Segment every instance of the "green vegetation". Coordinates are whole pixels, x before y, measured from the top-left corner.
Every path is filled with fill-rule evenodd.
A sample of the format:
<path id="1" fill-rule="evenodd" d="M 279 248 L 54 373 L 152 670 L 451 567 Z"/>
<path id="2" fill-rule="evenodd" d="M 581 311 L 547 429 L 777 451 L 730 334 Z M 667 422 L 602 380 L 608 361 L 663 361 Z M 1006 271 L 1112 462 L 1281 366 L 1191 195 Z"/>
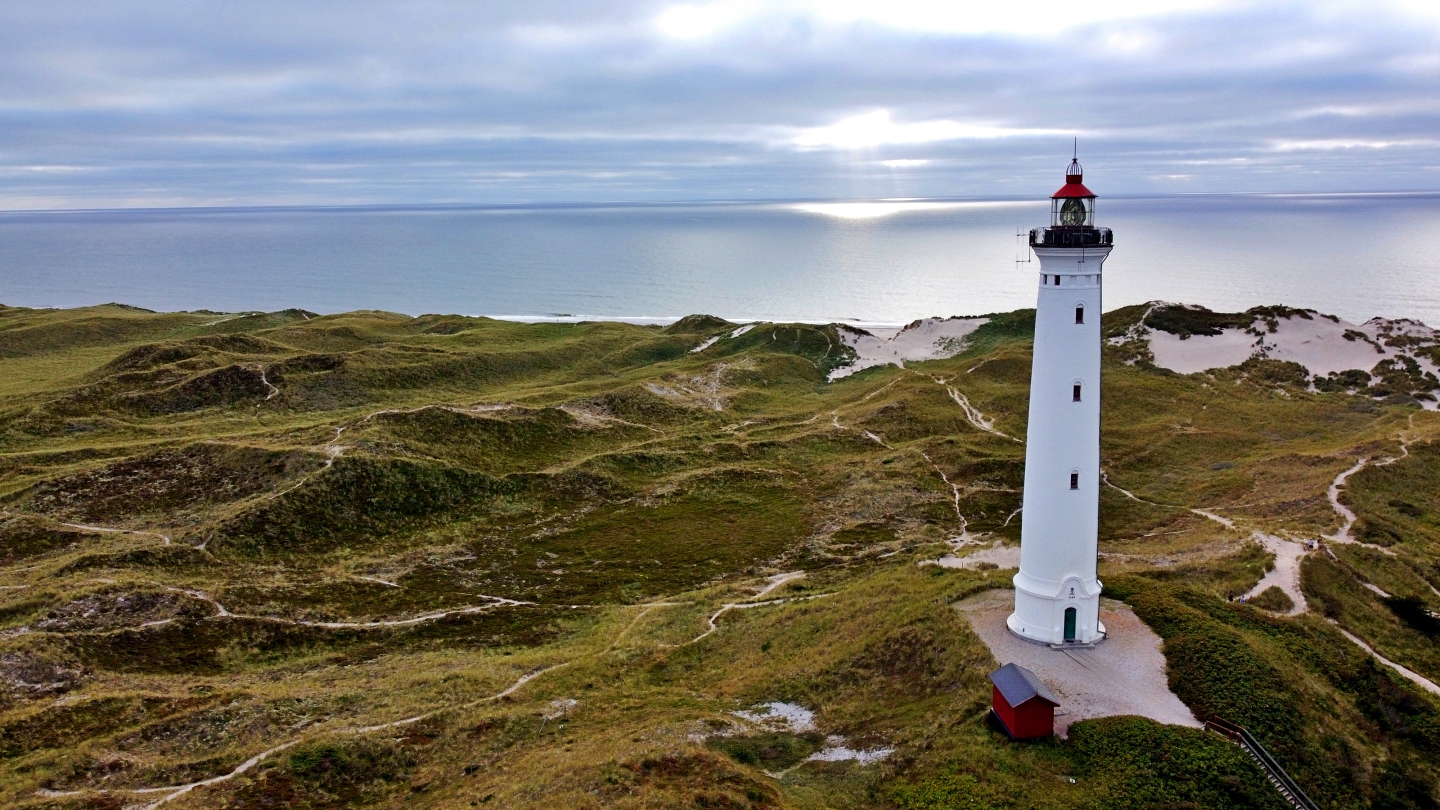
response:
<path id="1" fill-rule="evenodd" d="M 994 659 L 953 603 L 1008 582 L 1008 572 L 920 567 L 963 531 L 1017 542 L 1028 385 L 1032 310 L 994 315 L 954 358 L 824 380 L 851 356 L 834 327 L 766 323 L 732 338 L 736 325 L 697 315 L 662 329 L 609 323 L 527 325 L 452 316 L 155 313 L 114 305 L 76 310 L 0 309 L 0 804 L 36 808 L 121 807 L 161 796 L 127 791 L 221 777 L 270 750 L 237 776 L 179 795 L 167 807 L 513 807 L 998 808 L 1279 807 L 1276 796 L 1241 750 L 1215 735 L 1126 717 L 1078 722 L 1069 740 L 1015 745 L 986 720 Z M 1217 714 L 1250 727 L 1324 807 L 1433 807 L 1440 745 L 1436 701 L 1362 653 L 1327 618 L 1419 674 L 1440 679 L 1434 615 L 1440 604 L 1440 420 L 1408 403 L 1305 388 L 1283 364 L 1185 376 L 1154 369 L 1129 344 L 1106 348 L 1100 576 L 1164 639 L 1173 690 L 1200 716 Z M 1308 613 L 1288 619 L 1289 599 L 1275 589 L 1236 603 L 1275 563 L 1250 532 L 1317 538 L 1340 526 L 1325 489 L 1361 456 L 1372 460 L 1344 489 L 1361 544 L 1329 544 L 1303 561 Z M 758 728 L 734 714 L 776 700 L 814 710 L 816 732 Z M 824 746 L 894 750 L 875 764 L 807 759 Z M 1199 335 L 1216 319 L 1189 309 L 1150 315 Z M 1131 331 L 1146 307 L 1107 313 L 1106 335 Z M 966 418 L 958 393 L 993 422 L 994 433 Z M 1249 312 L 1262 326 L 1288 309 Z"/>
<path id="2" fill-rule="evenodd" d="M 1106 587 L 1125 598 L 1163 638 L 1171 688 L 1200 717 L 1217 716 L 1249 728 L 1315 800 L 1325 807 L 1428 806 L 1438 775 L 1431 764 L 1440 748 L 1440 706 L 1417 688 L 1363 653 L 1321 618 L 1307 615 L 1293 619 L 1279 619 L 1248 606 L 1216 599 L 1215 594 L 1183 586 L 1162 585 L 1141 577 L 1113 578 Z M 1403 778 L 1416 795 L 1398 804 L 1392 802 L 1392 779 Z M 1324 556 L 1313 556 L 1306 566 L 1323 564 Z"/>
<path id="3" fill-rule="evenodd" d="M 1295 607 L 1294 602 L 1279 586 L 1271 586 L 1247 601 L 1249 604 L 1269 611 L 1283 613 L 1290 611 Z"/>

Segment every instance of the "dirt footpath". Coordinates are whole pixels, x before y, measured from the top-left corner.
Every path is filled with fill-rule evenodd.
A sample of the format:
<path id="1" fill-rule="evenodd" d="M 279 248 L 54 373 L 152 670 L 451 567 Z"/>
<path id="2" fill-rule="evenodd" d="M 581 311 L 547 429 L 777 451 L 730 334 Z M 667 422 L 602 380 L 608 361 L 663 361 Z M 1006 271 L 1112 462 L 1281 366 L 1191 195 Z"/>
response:
<path id="1" fill-rule="evenodd" d="M 1102 598 L 1100 618 L 1107 631 L 1107 638 L 1095 647 L 1056 649 L 1022 640 L 1009 631 L 1004 621 L 1013 610 L 1013 590 L 991 590 L 958 603 L 956 607 L 965 615 L 1001 666 L 1012 662 L 1035 672 L 1062 702 L 1055 719 L 1056 732 L 1064 738 L 1071 723 L 1085 719 L 1121 715 L 1139 715 L 1167 724 L 1202 727 L 1191 712 L 1168 688 L 1160 638 L 1132 613 L 1124 603 Z"/>

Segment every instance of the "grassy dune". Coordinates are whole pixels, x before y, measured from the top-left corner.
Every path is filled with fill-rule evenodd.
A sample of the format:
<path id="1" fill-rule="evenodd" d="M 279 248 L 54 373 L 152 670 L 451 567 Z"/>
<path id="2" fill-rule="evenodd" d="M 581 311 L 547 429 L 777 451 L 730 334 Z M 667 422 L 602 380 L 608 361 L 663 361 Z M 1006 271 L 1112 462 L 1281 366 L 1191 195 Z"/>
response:
<path id="1" fill-rule="evenodd" d="M 964 531 L 1018 543 L 1032 312 L 995 315 L 958 357 L 824 380 L 848 354 L 833 327 L 763 324 L 732 338 L 736 325 L 697 315 L 664 329 L 609 323 L 527 325 L 450 316 L 152 313 L 111 305 L 69 311 L 0 308 L 0 804 L 19 807 L 80 808 L 143 805 L 168 797 L 170 807 L 755 807 L 759 808 L 1282 807 L 1249 760 L 1217 736 L 1128 717 L 1078 723 L 1069 740 L 1015 746 L 986 721 L 992 657 L 952 604 L 983 589 L 1008 587 L 1009 573 L 919 567 Z M 1101 578 L 1164 638 L 1173 690 L 1200 715 L 1216 713 L 1251 727 L 1324 807 L 1431 807 L 1438 800 L 1440 703 L 1344 639 L 1337 624 L 1416 672 L 1440 681 L 1440 645 L 1426 611 L 1440 610 L 1440 422 L 1434 414 L 1339 393 L 1319 393 L 1245 369 L 1182 377 L 1117 354 L 1105 364 Z M 1325 489 L 1361 456 L 1376 461 L 1351 477 L 1342 498 L 1357 513 L 1356 544 L 1329 543 L 1302 566 L 1309 613 L 1285 619 L 1279 591 L 1249 606 L 1224 600 L 1251 588 L 1274 563 L 1252 531 L 1315 539 L 1342 525 Z M 813 709 L 816 729 L 755 729 L 732 714 L 774 700 Z M 894 749 L 875 764 L 805 760 L 840 737 L 851 750 Z M 1107 314 L 1106 330 L 1125 330 L 1140 311 Z M 967 418 L 960 396 L 992 421 L 990 431 Z M 234 775 L 187 791 L 135 792 Z"/>

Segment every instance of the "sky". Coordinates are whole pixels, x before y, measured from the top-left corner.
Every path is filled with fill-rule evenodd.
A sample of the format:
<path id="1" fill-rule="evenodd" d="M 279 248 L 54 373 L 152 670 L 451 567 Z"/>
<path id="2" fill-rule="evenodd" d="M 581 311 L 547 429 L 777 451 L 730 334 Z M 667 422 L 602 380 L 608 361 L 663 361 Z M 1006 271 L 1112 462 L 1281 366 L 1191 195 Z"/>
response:
<path id="1" fill-rule="evenodd" d="M 0 0 L 0 209 L 217 206 L 1045 196 L 1058 184 L 1076 138 L 1090 187 L 1108 194 L 1440 190 L 1440 2 L 1326 2 L 989 0 L 985 2 L 818 0 L 672 2 L 255 0 L 240 3 L 127 0 L 123 2 Z"/>

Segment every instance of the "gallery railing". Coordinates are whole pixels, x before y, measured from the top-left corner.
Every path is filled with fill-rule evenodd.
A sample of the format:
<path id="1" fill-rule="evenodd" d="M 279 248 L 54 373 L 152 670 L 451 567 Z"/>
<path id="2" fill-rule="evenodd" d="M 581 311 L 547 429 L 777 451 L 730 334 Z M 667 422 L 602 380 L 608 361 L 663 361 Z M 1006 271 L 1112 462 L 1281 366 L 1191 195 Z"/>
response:
<path id="1" fill-rule="evenodd" d="M 1088 247 L 1109 246 L 1113 245 L 1113 235 L 1110 228 L 1073 227 L 1034 228 L 1030 233 L 1030 246 L 1035 247 Z"/>

